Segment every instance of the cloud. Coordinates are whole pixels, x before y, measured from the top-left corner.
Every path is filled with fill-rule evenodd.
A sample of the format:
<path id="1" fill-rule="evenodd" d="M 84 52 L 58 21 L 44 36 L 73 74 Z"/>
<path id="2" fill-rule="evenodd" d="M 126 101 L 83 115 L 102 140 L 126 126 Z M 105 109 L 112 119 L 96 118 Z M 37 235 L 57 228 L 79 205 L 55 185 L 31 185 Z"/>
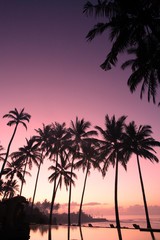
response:
<path id="1" fill-rule="evenodd" d="M 122 207 L 120 207 L 120 212 L 121 214 L 130 215 L 141 215 L 145 214 L 144 206 L 142 205 L 133 205 L 126 208 Z M 151 215 L 160 215 L 160 206 L 154 205 L 156 206 L 148 206 L 148 210 Z"/>
<path id="2" fill-rule="evenodd" d="M 89 203 L 84 203 L 83 206 L 93 206 L 104 205 L 104 204 L 97 202 L 87 202 Z M 106 205 L 106 204 L 105 203 L 105 205 Z"/>
<path id="3" fill-rule="evenodd" d="M 114 205 L 113 207 L 109 207 L 109 204 L 105 203 L 93 202 L 83 203 L 83 210 L 84 212 L 93 216 L 105 216 L 114 215 L 115 211 Z M 145 213 L 144 206 L 142 205 L 130 205 L 132 206 L 125 207 L 119 206 L 119 211 L 120 215 L 144 215 Z M 149 214 L 152 215 L 160 215 L 160 206 L 156 205 L 152 206 L 148 206 Z M 75 202 L 72 202 L 71 205 L 71 211 L 73 212 L 77 212 L 79 209 L 79 203 Z M 60 204 L 59 212 L 67 212 L 68 207 L 68 203 L 63 203 L 65 204 Z"/>
<path id="4" fill-rule="evenodd" d="M 74 206 L 75 207 L 80 205 L 76 202 L 71 202 L 71 206 Z M 67 207 L 68 205 L 68 203 L 64 203 L 59 205 L 61 206 L 59 207 Z"/>
<path id="5" fill-rule="evenodd" d="M 83 205 L 84 207 L 88 206 L 92 206 L 90 207 L 95 206 L 109 205 L 106 203 L 92 202 L 87 202 L 89 203 L 84 203 Z M 75 202 L 71 202 L 71 206 L 74 207 L 78 207 L 81 205 L 79 203 Z M 68 206 L 68 203 L 64 203 L 59 205 L 61 206 L 59 207 L 64 207 Z"/>

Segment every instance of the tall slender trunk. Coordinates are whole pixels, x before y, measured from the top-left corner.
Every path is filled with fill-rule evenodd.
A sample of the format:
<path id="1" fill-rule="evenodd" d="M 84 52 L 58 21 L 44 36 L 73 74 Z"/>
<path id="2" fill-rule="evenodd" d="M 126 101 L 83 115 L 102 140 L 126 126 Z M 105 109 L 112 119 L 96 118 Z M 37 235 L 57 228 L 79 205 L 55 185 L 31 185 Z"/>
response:
<path id="1" fill-rule="evenodd" d="M 52 215 L 54 204 L 55 199 L 58 187 L 60 183 L 60 177 L 57 185 L 56 187 L 56 182 L 54 182 L 54 188 L 52 198 L 51 207 L 49 221 L 49 225 L 53 224 L 52 223 Z"/>
<path id="2" fill-rule="evenodd" d="M 22 183 L 21 183 L 20 196 L 21 196 L 24 182 L 25 174 L 28 161 L 28 159 L 26 159 L 26 161 L 23 173 Z"/>
<path id="3" fill-rule="evenodd" d="M 147 228 L 151 228 L 150 220 L 149 217 L 147 205 L 145 193 L 143 182 L 141 171 L 139 159 L 138 154 L 137 157 L 137 161 L 139 173 L 141 185 L 143 198 L 145 211 L 147 224 Z"/>
<path id="4" fill-rule="evenodd" d="M 118 158 L 117 156 L 116 162 L 116 166 L 115 181 L 115 210 L 116 220 L 117 228 L 118 232 L 119 240 L 122 240 L 122 238 L 120 226 L 119 214 L 118 207 Z"/>
<path id="5" fill-rule="evenodd" d="M 7 152 L 2 166 L 0 174 L 0 179 L 1 179 L 4 168 L 8 158 L 10 147 L 16 132 L 18 126 L 18 122 L 16 125 L 13 133 L 10 141 L 8 145 Z"/>
<path id="6" fill-rule="evenodd" d="M 82 194 L 80 206 L 79 213 L 78 226 L 81 226 L 81 222 L 82 208 L 83 201 L 84 195 L 86 184 L 88 173 L 89 167 L 89 163 L 88 163 L 85 177 L 83 189 Z"/>
<path id="7" fill-rule="evenodd" d="M 34 202 L 36 192 L 37 188 L 38 181 L 39 177 L 40 168 L 42 163 L 43 156 L 43 152 L 42 151 L 41 158 L 38 168 L 36 179 L 34 191 L 32 201 L 31 210 L 31 214 L 32 214 Z"/>
<path id="8" fill-rule="evenodd" d="M 69 188 L 69 194 L 68 207 L 68 226 L 70 226 L 71 225 L 70 216 L 71 213 L 70 212 L 71 198 L 72 184 L 71 180 L 72 180 L 73 166 L 74 160 L 74 156 L 72 160 L 71 171 L 71 178 Z"/>
<path id="9" fill-rule="evenodd" d="M 53 191 L 51 205 L 50 213 L 49 220 L 49 225 L 53 224 L 52 223 L 52 215 L 54 203 L 56 194 L 56 178 L 55 176 Z M 56 155 L 56 156 L 56 170 L 54 171 L 57 171 L 58 155 Z"/>

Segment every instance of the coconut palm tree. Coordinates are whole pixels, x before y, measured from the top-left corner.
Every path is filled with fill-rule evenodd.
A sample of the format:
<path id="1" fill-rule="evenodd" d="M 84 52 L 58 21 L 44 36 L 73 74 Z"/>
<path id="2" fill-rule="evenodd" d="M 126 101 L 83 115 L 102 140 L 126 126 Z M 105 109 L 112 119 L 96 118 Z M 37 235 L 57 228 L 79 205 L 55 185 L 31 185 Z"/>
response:
<path id="1" fill-rule="evenodd" d="M 54 206 L 54 203 L 56 195 L 58 188 L 59 186 L 61 190 L 63 180 L 66 187 L 66 190 L 68 190 L 68 186 L 70 185 L 70 181 L 74 186 L 75 184 L 73 177 L 76 178 L 77 178 L 76 174 L 72 172 L 73 173 L 67 170 L 71 168 L 70 163 L 68 165 L 68 160 L 61 156 L 61 163 L 60 165 L 56 159 L 56 164 L 55 166 L 53 165 L 49 167 L 49 170 L 52 170 L 53 172 L 49 177 L 49 182 L 53 182 L 54 180 L 54 188 L 53 192 L 52 201 L 53 206 Z M 48 238 L 51 239 L 51 232 L 52 216 L 50 211 L 50 221 L 49 227 Z M 70 239 L 70 230 L 68 227 L 68 239 Z M 51 211 L 52 210 L 53 211 L 53 207 L 52 207 Z M 71 179 L 71 174 L 72 174 L 72 178 Z M 57 180 L 58 178 L 58 182 L 57 184 Z M 65 156 L 67 155 L 65 154 L 64 154 Z"/>
<path id="2" fill-rule="evenodd" d="M 156 98 L 157 89 L 159 85 L 158 76 L 160 76 L 159 58 L 160 52 L 160 45 L 158 40 L 153 36 L 148 36 L 136 49 L 135 47 L 128 50 L 128 54 L 132 54 L 132 56 L 137 56 L 132 59 L 127 61 L 122 64 L 122 69 L 129 67 L 127 66 L 131 66 L 132 72 L 128 80 L 128 85 L 130 88 L 130 92 L 134 92 L 139 84 L 142 83 L 141 89 L 140 98 L 142 98 L 145 91 L 148 87 L 148 103 L 150 100 L 152 96 L 153 102 L 154 104 L 156 101 L 155 96 Z"/>
<path id="3" fill-rule="evenodd" d="M 101 169 L 99 165 L 98 159 L 99 155 L 99 153 L 98 149 L 96 145 L 91 143 L 92 142 L 84 142 L 82 145 L 82 151 L 79 155 L 80 160 L 75 164 L 75 168 L 82 168 L 83 171 L 86 171 L 85 176 L 83 188 L 80 205 L 79 212 L 78 225 L 81 226 L 81 219 L 82 211 L 82 207 L 84 196 L 86 186 L 87 178 L 90 173 L 91 167 L 95 168 L 93 169 L 98 169 L 100 171 Z"/>
<path id="4" fill-rule="evenodd" d="M 144 187 L 141 170 L 140 165 L 139 157 L 144 158 L 149 160 L 153 163 L 154 162 L 159 162 L 159 161 L 155 154 L 156 152 L 153 147 L 160 147 L 160 142 L 156 141 L 155 139 L 151 137 L 152 133 L 151 126 L 147 125 L 142 126 L 141 124 L 138 128 L 133 120 L 129 125 L 125 126 L 126 130 L 126 132 L 125 136 L 127 144 L 127 148 L 125 149 L 124 147 L 124 153 L 130 155 L 135 154 L 137 157 L 137 162 L 140 180 L 143 198 L 145 211 L 147 224 L 147 228 L 151 228 L 151 227 L 148 210 Z"/>
<path id="5" fill-rule="evenodd" d="M 26 139 L 26 145 L 22 147 L 19 148 L 19 151 L 15 152 L 12 153 L 11 156 L 16 162 L 16 164 L 24 164 L 23 176 L 21 186 L 20 192 L 20 196 L 21 196 L 24 182 L 26 171 L 27 165 L 28 165 L 30 170 L 31 170 L 33 161 L 38 167 L 38 163 L 41 159 L 40 152 L 38 148 L 37 147 L 37 143 L 36 145 L 33 138 L 28 139 L 30 140 Z"/>
<path id="6" fill-rule="evenodd" d="M 37 174 L 36 179 L 34 191 L 32 201 L 31 212 L 33 209 L 34 201 L 36 193 L 37 187 L 39 176 L 41 165 L 41 163 L 42 165 L 45 157 L 46 152 L 47 152 L 49 147 L 50 147 L 51 128 L 51 126 L 49 125 L 45 126 L 45 124 L 43 124 L 43 128 L 41 130 L 39 127 L 37 131 L 35 128 L 35 130 L 39 135 L 33 137 L 33 139 L 37 144 L 37 148 L 39 145 L 41 152 L 40 161 L 39 161 Z"/>
<path id="7" fill-rule="evenodd" d="M 121 240 L 122 238 L 120 228 L 120 224 L 118 206 L 118 191 L 117 193 L 118 187 L 118 165 L 119 161 L 126 169 L 126 165 L 127 159 L 123 159 L 122 156 L 121 152 L 123 148 L 124 142 L 124 129 L 126 116 L 122 116 L 116 121 L 114 114 L 111 120 L 108 115 L 108 113 L 105 118 L 105 130 L 98 126 L 95 127 L 101 134 L 104 140 L 101 141 L 102 146 L 100 147 L 101 155 L 101 159 L 103 155 L 104 161 L 103 174 L 104 176 L 110 162 L 113 166 L 115 166 L 116 167 L 115 172 L 115 208 L 116 222 L 118 230 L 119 238 Z"/>
<path id="8" fill-rule="evenodd" d="M 27 126 L 25 122 L 26 120 L 28 123 L 31 117 L 31 115 L 28 115 L 30 114 L 24 112 L 24 107 L 19 113 L 18 110 L 16 108 L 13 110 L 9 111 L 9 113 L 4 115 L 3 118 L 7 118 L 12 119 L 6 124 L 9 126 L 15 125 L 14 131 L 10 141 L 8 145 L 7 151 L 5 157 L 1 170 L 0 174 L 0 178 L 1 180 L 2 173 L 4 169 L 5 165 L 6 164 L 10 149 L 11 144 L 14 138 L 18 125 L 21 124 L 27 129 Z"/>
<path id="9" fill-rule="evenodd" d="M 60 190 L 61 189 L 63 181 L 66 187 L 66 190 L 68 190 L 68 188 L 70 181 L 75 185 L 75 183 L 73 179 L 71 179 L 71 172 L 67 170 L 71 168 L 70 164 L 67 163 L 67 161 L 62 161 L 61 164 L 57 163 L 57 167 L 53 165 L 48 168 L 48 169 L 53 171 L 53 172 L 49 177 L 49 179 L 48 177 L 50 183 L 54 181 L 56 177 L 57 180 L 58 178 L 58 182 L 56 188 L 55 195 L 57 191 L 60 186 Z M 72 175 L 74 178 L 78 178 L 77 177 L 75 173 L 72 173 Z"/>
<path id="10" fill-rule="evenodd" d="M 4 190 L 6 193 L 6 198 L 11 198 L 15 196 L 16 192 L 20 191 L 19 190 L 19 185 L 17 184 L 17 180 L 13 180 L 12 183 L 9 179 L 5 184 L 4 182 Z"/>
<path id="11" fill-rule="evenodd" d="M 18 179 L 25 181 L 23 178 L 23 165 L 22 163 L 18 163 L 12 160 L 11 164 L 10 162 L 7 162 L 7 168 L 4 169 L 3 174 L 5 174 L 5 178 L 7 178 L 8 179 L 9 177 L 8 186 L 8 190 L 6 187 L 6 191 L 5 191 L 3 199 L 5 199 L 6 195 L 6 194 L 8 191 L 13 180 L 15 175 L 16 175 Z M 25 174 L 30 175 L 31 175 L 30 173 L 26 171 Z"/>
<path id="12" fill-rule="evenodd" d="M 77 116 L 76 119 L 75 124 L 71 119 L 71 128 L 70 126 L 69 131 L 71 134 L 72 142 L 72 146 L 70 149 L 70 150 L 72 154 L 71 172 L 71 179 L 74 165 L 74 162 L 77 157 L 77 155 L 79 152 L 83 143 L 84 142 L 93 141 L 97 141 L 92 137 L 96 135 L 97 135 L 97 131 L 93 130 L 89 130 L 90 126 L 91 128 L 91 124 L 89 121 L 85 121 L 84 118 L 80 119 L 79 120 Z M 69 194 L 68 209 L 68 224 L 70 227 L 70 212 L 71 196 L 72 186 L 70 182 L 69 190 Z"/>
<path id="13" fill-rule="evenodd" d="M 111 49 L 107 55 L 106 59 L 101 65 L 101 69 L 108 70 L 115 66 L 118 60 L 118 54 L 125 52 L 127 52 L 130 47 L 138 48 L 142 42 L 147 45 L 146 38 L 152 36 L 157 40 L 151 42 L 158 50 L 160 47 L 160 27 L 159 29 L 160 21 L 160 4 L 158 1 L 144 0 L 145 1 L 139 0 L 123 1 L 117 0 L 109 1 L 103 0 L 105 1 L 100 1 L 95 5 L 90 2 L 87 2 L 84 7 L 84 13 L 88 15 L 94 15 L 98 17 L 104 18 L 104 22 L 101 22 L 95 25 L 89 32 L 86 38 L 90 41 L 97 35 L 99 35 L 106 31 L 109 33 L 108 35 L 111 42 L 113 42 Z M 158 66 L 154 64 L 155 61 L 159 62 L 160 58 L 158 54 L 156 54 L 158 58 L 157 60 L 155 56 L 155 52 L 150 52 L 150 62 L 153 67 L 155 71 L 159 71 L 159 64 Z M 150 85 L 152 82 L 152 76 L 148 76 L 148 82 L 145 83 L 150 89 Z M 148 57 L 146 60 L 144 57 L 144 65 L 148 65 Z M 160 81 L 160 77 L 158 74 L 156 77 L 157 81 Z M 144 70 L 142 80 L 146 78 Z M 156 88 L 160 87 L 157 84 Z"/>
<path id="14" fill-rule="evenodd" d="M 66 161 L 61 160 L 61 164 L 57 163 L 56 167 L 55 165 L 54 167 L 53 165 L 49 167 L 49 170 L 52 170 L 53 172 L 49 177 L 49 182 L 52 182 L 58 179 L 57 185 L 56 185 L 54 193 L 52 198 L 53 200 L 53 206 L 54 204 L 54 203 L 57 191 L 60 186 L 60 190 L 62 186 L 63 181 L 64 183 L 67 191 L 70 184 L 70 181 L 74 186 L 75 184 L 73 178 L 77 178 L 76 174 L 68 170 L 69 169 L 71 168 L 70 162 L 69 164 L 66 158 Z M 69 240 L 70 233 L 70 229 L 68 229 L 68 238 Z M 69 224 L 68 227 L 70 227 Z M 72 174 L 72 179 L 71 177 Z"/>
<path id="15" fill-rule="evenodd" d="M 66 150 L 69 147 L 68 142 L 70 142 L 70 134 L 67 130 L 66 128 L 66 124 L 64 122 L 61 124 L 56 122 L 53 124 L 52 122 L 51 129 L 51 133 L 50 144 L 51 144 L 47 152 L 48 155 L 50 159 L 53 159 L 55 163 L 55 174 L 53 190 L 51 205 L 49 221 L 49 225 L 53 224 L 52 223 L 52 215 L 54 202 L 56 193 L 57 179 L 57 174 L 56 172 L 58 167 L 58 163 L 59 157 L 61 161 L 63 161 L 62 156 L 63 158 L 63 154 Z"/>

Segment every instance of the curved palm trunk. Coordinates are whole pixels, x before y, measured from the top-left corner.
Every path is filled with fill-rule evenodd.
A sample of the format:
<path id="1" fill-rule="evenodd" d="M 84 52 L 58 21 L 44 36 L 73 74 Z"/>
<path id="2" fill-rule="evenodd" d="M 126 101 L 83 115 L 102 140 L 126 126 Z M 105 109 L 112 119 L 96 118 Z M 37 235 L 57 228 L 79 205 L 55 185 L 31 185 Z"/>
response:
<path id="1" fill-rule="evenodd" d="M 119 240 L 122 240 L 122 238 L 120 226 L 119 214 L 118 207 L 118 158 L 117 156 L 116 162 L 116 166 L 115 181 L 115 209 L 116 221 L 118 233 L 119 237 Z"/>
<path id="2" fill-rule="evenodd" d="M 53 224 L 52 223 L 52 213 L 55 199 L 56 193 L 56 179 L 54 182 L 53 194 L 52 197 L 51 206 L 49 220 L 49 225 Z"/>
<path id="3" fill-rule="evenodd" d="M 31 215 L 32 213 L 34 202 L 36 192 L 37 186 L 39 175 L 41 165 L 41 161 L 38 167 L 38 172 L 37 173 L 35 186 L 32 200 L 31 211 Z"/>
<path id="4" fill-rule="evenodd" d="M 83 189 L 82 194 L 80 206 L 79 213 L 78 226 L 81 226 L 81 221 L 82 207 L 84 195 L 86 184 L 88 173 L 89 168 L 89 164 L 88 164 L 85 177 Z"/>
<path id="5" fill-rule="evenodd" d="M 10 147 L 16 132 L 18 125 L 18 123 L 17 123 L 14 130 L 13 134 L 10 141 L 8 145 L 6 156 L 3 163 L 0 174 L 0 179 L 1 179 L 4 168 L 7 161 L 7 160 L 9 153 Z"/>
<path id="6" fill-rule="evenodd" d="M 56 185 L 56 179 L 55 177 L 54 184 L 53 191 L 51 205 L 50 214 L 49 219 L 49 223 L 50 227 L 52 223 L 52 213 L 55 199 L 56 193 L 56 188 L 57 190 Z M 58 158 L 58 154 L 56 157 L 56 167 L 57 169 Z"/>
<path id="7" fill-rule="evenodd" d="M 144 187 L 143 182 L 141 171 L 139 160 L 138 154 L 137 156 L 137 161 L 139 173 L 141 185 L 143 198 L 145 211 L 147 224 L 147 228 L 151 228 L 150 220 L 149 217 L 147 204 L 146 200 Z"/>
<path id="8" fill-rule="evenodd" d="M 25 174 L 28 161 L 28 160 L 27 158 L 25 165 L 23 173 L 22 183 L 21 183 L 20 196 L 21 196 L 24 182 Z"/>
<path id="9" fill-rule="evenodd" d="M 43 155 L 43 151 L 41 155 L 41 160 L 39 164 L 36 178 L 35 186 L 33 196 L 31 210 L 31 214 L 32 214 L 34 202 L 36 192 L 37 188 L 38 181 L 39 177 L 40 168 L 42 163 Z"/>
<path id="10" fill-rule="evenodd" d="M 71 178 L 69 188 L 69 194 L 68 207 L 68 226 L 72 225 L 71 224 L 70 217 L 70 211 L 71 199 L 72 185 L 71 181 L 72 179 L 73 168 L 74 158 L 72 159 L 71 172 Z"/>

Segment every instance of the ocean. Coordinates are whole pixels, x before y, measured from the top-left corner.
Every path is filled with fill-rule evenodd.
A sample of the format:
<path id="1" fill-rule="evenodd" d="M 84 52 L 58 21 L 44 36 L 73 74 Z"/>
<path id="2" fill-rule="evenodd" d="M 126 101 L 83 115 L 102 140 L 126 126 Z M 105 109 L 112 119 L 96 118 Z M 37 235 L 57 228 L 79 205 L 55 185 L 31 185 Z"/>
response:
<path id="1" fill-rule="evenodd" d="M 110 224 L 111 224 L 115 225 L 115 221 L 113 216 L 109 216 L 106 218 L 110 221 L 106 222 L 97 222 L 91 223 L 93 227 L 89 227 L 88 225 L 89 223 L 84 224 L 83 223 L 81 228 L 80 228 L 76 226 L 72 226 L 68 231 L 68 226 L 52 226 L 51 233 L 51 238 L 49 239 L 48 229 L 48 225 L 35 225 L 31 226 L 30 236 L 30 240 L 118 240 L 118 233 L 116 228 L 110 228 Z M 124 240 L 160 240 L 160 232 L 155 232 L 152 236 L 150 232 L 143 232 L 139 230 L 133 228 L 133 224 L 138 224 L 141 228 L 146 227 L 146 223 L 145 218 L 144 216 L 137 216 L 133 215 L 135 216 L 121 216 L 120 221 L 121 219 L 121 226 L 126 228 L 122 229 L 121 228 L 122 238 Z M 150 217 L 152 228 L 160 228 L 160 216 L 153 216 L 151 217 Z"/>

